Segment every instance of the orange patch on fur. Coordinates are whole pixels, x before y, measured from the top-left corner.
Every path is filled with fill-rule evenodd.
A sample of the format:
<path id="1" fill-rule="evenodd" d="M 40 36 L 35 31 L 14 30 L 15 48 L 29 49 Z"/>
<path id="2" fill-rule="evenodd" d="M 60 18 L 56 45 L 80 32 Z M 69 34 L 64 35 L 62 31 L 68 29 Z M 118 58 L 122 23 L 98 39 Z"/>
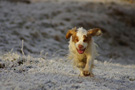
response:
<path id="1" fill-rule="evenodd" d="M 84 35 L 83 38 L 84 38 L 83 42 L 85 42 L 89 43 L 92 39 L 91 38 L 93 37 Z"/>
<path id="2" fill-rule="evenodd" d="M 77 35 L 77 32 L 76 27 L 74 28 L 73 29 L 68 31 L 66 35 L 66 37 L 67 39 L 71 37 L 72 35 L 72 41 L 76 43 L 77 41 L 78 43 L 79 39 Z"/>
<path id="3" fill-rule="evenodd" d="M 79 40 L 78 36 L 76 35 L 77 33 L 76 31 L 76 33 L 72 35 L 72 41 L 75 43 L 77 43 Z"/>
<path id="4" fill-rule="evenodd" d="M 99 28 L 95 28 L 91 30 L 88 30 L 88 35 L 87 33 L 88 37 L 91 36 L 98 36 L 102 34 L 101 30 Z"/>

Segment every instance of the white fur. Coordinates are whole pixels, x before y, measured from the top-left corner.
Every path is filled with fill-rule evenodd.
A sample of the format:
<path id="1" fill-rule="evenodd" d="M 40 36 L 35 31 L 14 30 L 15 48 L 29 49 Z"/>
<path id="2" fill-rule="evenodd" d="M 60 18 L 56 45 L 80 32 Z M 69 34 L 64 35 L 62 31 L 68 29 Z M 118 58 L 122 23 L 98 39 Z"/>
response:
<path id="1" fill-rule="evenodd" d="M 77 32 L 77 37 L 78 35 L 79 40 L 76 44 L 76 48 L 79 49 L 78 44 L 79 46 L 79 44 L 84 46 L 84 48 L 86 48 L 88 44 L 85 42 L 83 42 L 83 36 L 86 35 L 87 37 L 87 31 L 83 28 L 81 28 L 83 27 L 79 28 Z"/>
<path id="2" fill-rule="evenodd" d="M 83 35 L 87 35 L 87 31 L 85 29 L 81 28 L 79 28 L 77 32 L 77 36 L 79 37 L 79 42 L 76 44 L 72 41 L 72 36 L 70 37 L 69 46 L 69 56 L 68 54 L 69 58 L 69 59 L 73 59 L 74 63 L 74 65 L 78 67 L 81 73 L 80 74 L 82 77 L 83 75 L 83 71 L 90 71 L 88 72 L 92 73 L 92 67 L 95 56 L 97 55 L 96 50 L 96 46 L 93 40 L 88 44 L 89 43 L 85 43 L 82 41 Z M 77 48 L 79 47 L 76 45 L 81 44 L 84 45 L 84 46 L 86 49 L 84 53 L 83 54 L 79 54 L 76 49 Z M 83 66 L 84 66 L 83 60 L 86 60 L 86 64 L 84 68 Z"/>

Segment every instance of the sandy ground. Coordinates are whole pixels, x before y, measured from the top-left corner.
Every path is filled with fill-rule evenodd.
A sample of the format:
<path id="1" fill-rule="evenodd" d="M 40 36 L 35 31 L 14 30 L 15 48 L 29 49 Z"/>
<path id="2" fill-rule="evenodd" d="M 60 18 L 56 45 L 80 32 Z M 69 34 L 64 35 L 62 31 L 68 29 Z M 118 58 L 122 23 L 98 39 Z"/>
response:
<path id="1" fill-rule="evenodd" d="M 53 89 L 60 90 L 77 90 L 75 89 L 84 90 L 95 90 L 134 90 L 135 86 L 135 46 L 135 38 L 134 40 L 135 32 L 135 3 L 124 2 L 115 0 L 94 0 L 84 0 L 82 3 L 82 0 L 42 0 L 42 2 L 32 0 L 32 3 L 28 4 L 20 2 L 14 2 L 0 1 L 0 90 L 8 90 L 12 89 L 21 90 L 27 89 L 28 90 L 49 90 Z M 71 60 L 67 60 L 66 55 L 68 52 L 68 40 L 65 39 L 65 35 L 68 29 L 75 27 L 83 27 L 87 29 L 93 28 L 97 27 L 102 29 L 103 35 L 99 37 L 93 37 L 98 45 L 98 49 L 100 56 L 96 58 L 96 66 L 94 70 L 95 78 L 86 77 L 82 78 L 77 76 L 79 73 L 77 69 L 73 68 Z"/>

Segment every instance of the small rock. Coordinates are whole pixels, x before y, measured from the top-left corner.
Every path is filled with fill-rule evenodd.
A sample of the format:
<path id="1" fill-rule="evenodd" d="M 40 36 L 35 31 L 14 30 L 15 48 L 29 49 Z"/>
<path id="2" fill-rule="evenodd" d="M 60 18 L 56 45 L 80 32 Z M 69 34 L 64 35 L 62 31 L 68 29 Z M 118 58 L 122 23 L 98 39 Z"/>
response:
<path id="1" fill-rule="evenodd" d="M 130 81 L 135 81 L 135 78 L 129 78 Z"/>
<path id="2" fill-rule="evenodd" d="M 0 68 L 5 68 L 5 64 L 2 62 L 0 62 Z"/>

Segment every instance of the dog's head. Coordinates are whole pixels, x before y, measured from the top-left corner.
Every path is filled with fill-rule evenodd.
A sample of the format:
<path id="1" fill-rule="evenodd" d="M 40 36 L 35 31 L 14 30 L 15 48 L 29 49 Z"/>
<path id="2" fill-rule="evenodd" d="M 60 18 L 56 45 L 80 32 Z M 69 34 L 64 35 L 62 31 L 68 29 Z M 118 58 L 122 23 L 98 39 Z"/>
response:
<path id="1" fill-rule="evenodd" d="M 79 54 L 83 54 L 91 41 L 91 40 L 93 36 L 97 36 L 101 35 L 102 32 L 101 31 L 99 28 L 96 28 L 88 30 L 88 31 L 83 28 L 80 28 L 76 29 L 76 27 L 72 29 L 67 32 L 66 37 L 68 40 L 72 35 L 72 42 L 74 42 L 75 43 L 76 49 L 77 50 Z"/>

